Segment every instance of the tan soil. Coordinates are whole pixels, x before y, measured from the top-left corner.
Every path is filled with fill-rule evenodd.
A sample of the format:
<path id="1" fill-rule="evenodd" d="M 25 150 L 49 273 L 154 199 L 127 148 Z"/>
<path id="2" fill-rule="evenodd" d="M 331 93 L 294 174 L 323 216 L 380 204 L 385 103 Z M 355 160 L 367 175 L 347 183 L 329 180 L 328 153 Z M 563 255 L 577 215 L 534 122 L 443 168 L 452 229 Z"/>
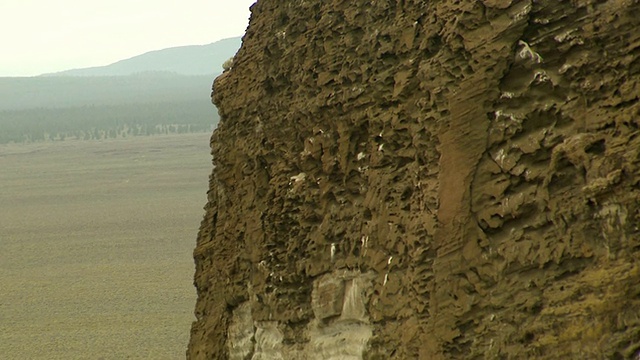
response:
<path id="1" fill-rule="evenodd" d="M 192 283 L 193 265 L 191 254 L 206 195 L 207 172 L 210 161 L 207 149 L 210 135 L 204 133 L 132 138 L 100 141 L 73 141 L 0 145 L 0 359 L 110 359 L 183 359 L 189 339 L 189 327 L 194 319 L 193 306 L 196 296 Z"/>

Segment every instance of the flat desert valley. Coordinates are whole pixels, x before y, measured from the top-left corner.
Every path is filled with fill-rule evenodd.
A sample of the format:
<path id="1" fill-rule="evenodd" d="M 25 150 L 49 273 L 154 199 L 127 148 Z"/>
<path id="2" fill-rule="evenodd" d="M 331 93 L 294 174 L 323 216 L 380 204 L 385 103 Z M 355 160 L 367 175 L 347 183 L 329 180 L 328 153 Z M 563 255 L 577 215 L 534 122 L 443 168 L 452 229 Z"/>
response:
<path id="1" fill-rule="evenodd" d="M 140 137 L 99 141 L 73 141 L 0 145 L 0 359 L 184 359 L 196 296 L 192 281 L 194 269 L 192 254 L 206 199 L 211 162 L 208 133 Z"/>

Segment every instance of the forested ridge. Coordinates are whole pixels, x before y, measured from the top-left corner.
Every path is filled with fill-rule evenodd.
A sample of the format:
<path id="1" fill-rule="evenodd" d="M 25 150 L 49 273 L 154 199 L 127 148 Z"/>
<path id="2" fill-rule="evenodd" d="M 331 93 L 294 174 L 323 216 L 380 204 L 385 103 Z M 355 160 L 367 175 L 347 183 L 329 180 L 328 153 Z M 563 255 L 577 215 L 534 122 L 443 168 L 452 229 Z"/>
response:
<path id="1" fill-rule="evenodd" d="M 137 103 L 170 102 L 200 100 L 210 104 L 209 94 L 214 76 L 188 76 L 164 73 L 146 73 L 127 76 L 100 76 L 74 77 L 70 76 L 48 77 L 14 78 L 0 78 L 0 110 L 15 110 L 39 108 L 59 108 L 78 107 L 94 105 L 115 105 Z"/>
<path id="2" fill-rule="evenodd" d="M 44 141 L 85 140 L 179 133 L 210 132 L 218 120 L 217 112 L 206 95 L 210 92 L 211 76 L 189 76 L 158 74 L 146 74 L 120 77 L 70 77 L 0 78 L 0 144 Z"/>
<path id="3" fill-rule="evenodd" d="M 62 108 L 39 108 L 20 110 L 10 110 L 0 111 L 0 143 L 48 141 L 57 141 L 75 139 L 84 140 L 114 138 L 162 134 L 204 132 L 210 132 L 217 122 L 218 116 L 214 107 L 209 103 L 202 101 L 183 101 L 179 102 L 171 102 L 89 106 Z"/>

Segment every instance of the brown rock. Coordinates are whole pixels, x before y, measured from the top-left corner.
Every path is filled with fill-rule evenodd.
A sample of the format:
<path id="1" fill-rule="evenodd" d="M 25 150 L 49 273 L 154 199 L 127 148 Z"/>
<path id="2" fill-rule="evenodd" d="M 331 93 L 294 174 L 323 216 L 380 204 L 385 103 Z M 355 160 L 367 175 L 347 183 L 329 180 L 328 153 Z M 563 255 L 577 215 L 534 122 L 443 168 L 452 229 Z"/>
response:
<path id="1" fill-rule="evenodd" d="M 193 359 L 227 359 L 229 344 L 247 344 L 247 331 L 259 335 L 261 358 L 302 358 L 318 348 L 315 358 L 349 356 L 366 359 L 439 359 L 506 358 L 565 359 L 636 358 L 640 351 L 640 137 L 640 4 L 636 1 L 341 1 L 259 1 L 253 6 L 251 22 L 232 67 L 215 81 L 214 101 L 222 119 L 211 140 L 215 168 L 210 180 L 209 200 L 195 251 L 198 302 L 187 356 Z M 352 294 L 353 280 L 335 280 L 339 272 L 371 275 L 372 283 Z M 228 330 L 248 321 L 233 316 L 249 300 L 256 329 Z M 341 320 L 346 295 L 354 298 L 349 316 Z"/>

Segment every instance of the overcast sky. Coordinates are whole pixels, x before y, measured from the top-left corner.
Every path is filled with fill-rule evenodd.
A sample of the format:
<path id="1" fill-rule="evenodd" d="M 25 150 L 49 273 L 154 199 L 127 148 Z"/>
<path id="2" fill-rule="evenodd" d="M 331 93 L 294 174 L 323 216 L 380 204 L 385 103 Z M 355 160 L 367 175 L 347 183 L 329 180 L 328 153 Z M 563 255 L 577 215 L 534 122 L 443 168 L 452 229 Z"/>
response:
<path id="1" fill-rule="evenodd" d="M 247 26 L 250 13 L 249 8 L 257 0 L 48 0 L 0 0 L 0 76 L 30 76 L 70 69 L 105 65 L 150 51 L 177 46 L 207 44 L 221 39 L 243 35 Z"/>

